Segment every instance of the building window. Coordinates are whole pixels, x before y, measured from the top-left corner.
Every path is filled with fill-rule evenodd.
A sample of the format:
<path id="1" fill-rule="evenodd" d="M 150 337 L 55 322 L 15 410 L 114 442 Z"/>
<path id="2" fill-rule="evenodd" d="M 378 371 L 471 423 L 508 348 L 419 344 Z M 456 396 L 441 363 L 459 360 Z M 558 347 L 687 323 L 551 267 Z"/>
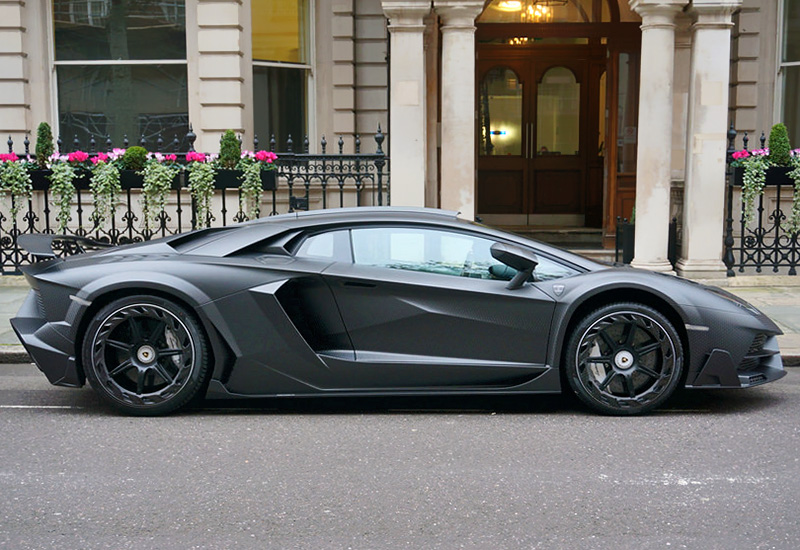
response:
<path id="1" fill-rule="evenodd" d="M 279 151 L 285 149 L 286 140 L 291 136 L 296 151 L 301 150 L 303 137 L 307 134 L 308 91 L 311 67 L 310 58 L 310 15 L 309 0 L 252 0 L 253 86 L 254 108 L 254 133 L 265 147 L 271 135 L 275 137 Z"/>
<path id="2" fill-rule="evenodd" d="M 787 126 L 791 143 L 800 145 L 800 0 L 784 0 L 783 5 L 783 22 L 780 64 L 779 72 L 780 72 L 782 108 L 782 120 Z"/>
<path id="3" fill-rule="evenodd" d="M 188 146 L 184 142 L 188 129 L 185 9 L 185 1 L 153 0 L 53 0 L 55 63 L 58 91 L 59 134 L 69 148 L 76 136 L 82 148 L 87 147 L 90 138 L 101 139 L 107 135 L 115 146 L 121 146 L 125 135 L 134 145 L 143 137 L 151 145 L 161 136 L 167 144 L 177 137 L 183 149 Z"/>

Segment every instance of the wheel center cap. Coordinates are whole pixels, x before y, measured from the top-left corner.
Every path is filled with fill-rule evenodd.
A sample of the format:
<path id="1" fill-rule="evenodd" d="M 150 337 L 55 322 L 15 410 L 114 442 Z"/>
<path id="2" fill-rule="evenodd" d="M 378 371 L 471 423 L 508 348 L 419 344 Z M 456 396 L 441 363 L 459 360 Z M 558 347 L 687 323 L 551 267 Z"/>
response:
<path id="1" fill-rule="evenodd" d="M 617 353 L 614 359 L 615 365 L 620 369 L 628 369 L 632 367 L 634 362 L 634 358 L 631 352 L 627 351 L 621 351 Z"/>
<path id="2" fill-rule="evenodd" d="M 137 351 L 137 357 L 140 362 L 147 364 L 152 362 L 156 359 L 156 354 L 155 350 L 152 346 L 148 345 L 142 345 Z"/>

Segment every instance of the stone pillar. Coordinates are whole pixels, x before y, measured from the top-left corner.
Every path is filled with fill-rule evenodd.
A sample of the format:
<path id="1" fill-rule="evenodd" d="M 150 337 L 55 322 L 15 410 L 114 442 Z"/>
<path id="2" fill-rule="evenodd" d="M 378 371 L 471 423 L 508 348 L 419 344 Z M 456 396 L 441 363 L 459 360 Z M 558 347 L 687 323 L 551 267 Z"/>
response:
<path id="1" fill-rule="evenodd" d="M 9 1 L 0 3 L 0 73 L 3 77 L 0 81 L 0 131 L 6 139 L 10 134 L 16 143 L 16 151 L 23 151 L 22 144 L 25 135 L 31 128 L 29 117 L 28 77 L 26 69 L 27 53 L 24 43 L 26 29 L 23 25 L 25 1 Z M 5 142 L 1 152 L 6 152 Z"/>
<path id="2" fill-rule="evenodd" d="M 434 0 L 435 12 L 441 17 L 442 46 L 441 141 L 441 208 L 459 211 L 464 218 L 475 219 L 475 185 L 476 173 L 475 140 L 475 18 L 481 13 L 484 4 L 481 0 Z"/>
<path id="3" fill-rule="evenodd" d="M 196 150 L 211 153 L 219 152 L 219 138 L 225 130 L 230 129 L 242 136 L 245 144 L 252 143 L 252 80 L 250 34 L 249 24 L 243 25 L 245 18 L 249 21 L 249 1 L 246 10 L 241 0 L 201 0 L 195 3 L 187 3 L 187 32 L 190 121 L 198 137 L 195 146 Z M 189 8 L 195 6 L 196 12 Z"/>
<path id="4" fill-rule="evenodd" d="M 642 36 L 638 143 L 637 154 L 636 221 L 636 238 L 633 265 L 637 267 L 666 272 L 673 272 L 667 256 L 671 176 L 671 169 L 675 23 L 676 16 L 687 4 L 686 0 L 630 0 L 630 5 L 642 18 Z"/>
<path id="5" fill-rule="evenodd" d="M 391 59 L 390 64 L 390 120 L 389 153 L 391 161 L 391 203 L 395 206 L 425 206 L 426 148 L 426 109 L 425 94 L 426 86 L 424 54 L 424 37 L 425 25 L 423 20 L 431 11 L 431 0 L 405 0 L 401 1 L 383 0 L 382 4 L 383 10 L 389 21 Z"/>
<path id="6" fill-rule="evenodd" d="M 688 112 L 686 164 L 686 176 L 684 192 L 683 235 L 681 257 L 676 268 L 683 277 L 723 277 L 726 269 L 722 262 L 725 207 L 725 166 L 730 64 L 730 43 L 733 11 L 741 7 L 741 0 L 694 0 L 689 11 L 693 18 L 693 32 Z"/>

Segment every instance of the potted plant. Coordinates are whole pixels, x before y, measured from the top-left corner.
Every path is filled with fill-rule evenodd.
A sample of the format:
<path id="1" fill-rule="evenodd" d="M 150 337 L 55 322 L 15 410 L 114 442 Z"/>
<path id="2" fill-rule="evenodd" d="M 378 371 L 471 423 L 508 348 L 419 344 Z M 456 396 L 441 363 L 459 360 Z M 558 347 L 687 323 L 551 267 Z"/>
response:
<path id="1" fill-rule="evenodd" d="M 104 153 L 99 153 L 91 158 L 92 166 L 92 174 L 89 186 L 93 197 L 93 210 L 91 218 L 94 223 L 94 229 L 101 229 L 109 218 L 113 217 L 119 201 L 119 195 L 121 191 L 120 178 L 120 171 L 114 159 Z"/>
<path id="2" fill-rule="evenodd" d="M 245 151 L 241 153 L 241 158 L 237 166 L 242 170 L 240 189 L 240 209 L 247 219 L 259 218 L 262 190 L 274 190 L 276 186 L 276 165 L 277 155 L 272 152 L 262 150 L 255 152 Z"/>
<path id="3" fill-rule="evenodd" d="M 211 219 L 210 212 L 211 199 L 213 195 L 216 170 L 213 162 L 214 158 L 201 153 L 191 152 L 186 154 L 188 178 L 188 189 L 193 199 L 196 217 L 196 228 L 209 227 Z"/>
<path id="4" fill-rule="evenodd" d="M 32 182 L 28 170 L 28 159 L 19 159 L 14 152 L 7 154 L 0 154 L 0 194 L 4 195 L 8 193 L 11 199 L 10 211 L 13 219 L 13 223 L 16 224 L 19 211 L 23 205 L 24 201 L 32 197 Z"/>
<path id="5" fill-rule="evenodd" d="M 48 167 L 51 171 L 48 177 L 51 183 L 49 187 L 50 197 L 57 209 L 56 220 L 58 224 L 57 233 L 64 233 L 71 218 L 71 204 L 78 184 L 83 186 L 87 171 L 85 167 L 89 158 L 88 154 L 82 151 L 77 151 L 66 155 L 52 154 Z"/>
<path id="6" fill-rule="evenodd" d="M 793 234 L 800 230 L 800 150 L 791 150 L 787 129 L 784 124 L 776 124 L 771 131 L 767 148 L 750 151 L 744 150 L 733 152 L 734 184 L 742 187 L 742 218 L 746 224 L 754 219 L 755 200 L 764 193 L 765 186 L 774 185 L 793 185 L 794 189 L 793 195 L 792 212 L 788 219 L 783 225 L 784 230 Z"/>
<path id="7" fill-rule="evenodd" d="M 114 149 L 115 152 L 121 153 L 118 159 L 122 189 L 142 188 L 143 183 L 143 177 L 141 173 L 148 159 L 148 152 L 144 147 L 138 146 L 133 146 L 126 149 Z"/>
<path id="8" fill-rule="evenodd" d="M 48 167 L 48 164 L 54 152 L 54 146 L 53 137 L 50 125 L 45 122 L 41 122 L 37 128 L 37 137 L 35 147 L 35 164 L 29 166 L 29 172 L 34 188 L 40 190 L 46 189 L 49 183 L 48 177 L 51 173 Z"/>
<path id="9" fill-rule="evenodd" d="M 232 130 L 226 130 L 220 139 L 220 153 L 216 160 L 216 164 L 217 174 L 216 179 L 218 187 L 225 189 L 238 187 L 240 182 L 241 170 L 238 166 L 241 156 L 241 143 Z"/>
<path id="10" fill-rule="evenodd" d="M 150 153 L 141 173 L 143 180 L 142 194 L 140 202 L 143 210 L 143 219 L 145 231 L 150 232 L 157 222 L 165 223 L 166 217 L 163 213 L 165 209 L 166 201 L 170 191 L 176 183 L 181 172 L 181 168 L 177 161 L 177 156 L 173 154 Z"/>

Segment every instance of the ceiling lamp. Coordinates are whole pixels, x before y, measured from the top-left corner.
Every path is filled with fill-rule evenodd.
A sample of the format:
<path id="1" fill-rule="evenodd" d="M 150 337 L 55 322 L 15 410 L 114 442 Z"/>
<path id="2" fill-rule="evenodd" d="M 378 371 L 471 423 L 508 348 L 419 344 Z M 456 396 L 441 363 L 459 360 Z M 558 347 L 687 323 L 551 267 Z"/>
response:
<path id="1" fill-rule="evenodd" d="M 533 3 L 534 4 L 542 6 L 551 7 L 563 6 L 567 4 L 569 0 L 534 0 Z"/>

